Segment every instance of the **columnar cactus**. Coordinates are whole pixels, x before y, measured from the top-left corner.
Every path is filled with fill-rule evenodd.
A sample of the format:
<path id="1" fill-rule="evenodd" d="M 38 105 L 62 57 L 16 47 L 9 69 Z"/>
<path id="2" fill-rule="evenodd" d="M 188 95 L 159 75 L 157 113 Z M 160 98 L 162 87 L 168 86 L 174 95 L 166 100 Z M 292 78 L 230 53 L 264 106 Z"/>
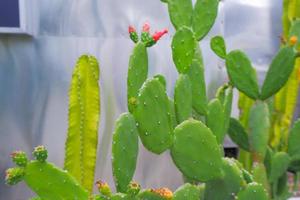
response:
<path id="1" fill-rule="evenodd" d="M 168 30 L 163 30 L 151 34 L 150 25 L 145 22 L 140 37 L 133 26 L 128 27 L 129 35 L 135 46 L 129 60 L 127 83 L 127 94 L 128 112 L 121 115 L 116 121 L 112 144 L 112 168 L 116 189 L 116 193 L 103 181 L 95 182 L 100 194 L 92 195 L 97 145 L 100 102 L 99 93 L 99 70 L 97 60 L 91 56 L 81 56 L 74 70 L 70 92 L 69 127 L 66 144 L 65 172 L 47 162 L 47 152 L 44 146 L 37 147 L 33 153 L 36 161 L 28 161 L 25 153 L 19 151 L 12 154 L 12 158 L 18 167 L 8 169 L 6 175 L 7 184 L 15 184 L 23 180 L 39 196 L 37 199 L 61 200 L 65 199 L 126 200 L 218 200 L 285 199 L 290 195 L 287 186 L 287 170 L 297 174 L 300 170 L 300 152 L 298 143 L 300 122 L 296 122 L 289 135 L 287 148 L 271 148 L 269 144 L 272 118 L 271 99 L 285 85 L 293 71 L 295 61 L 298 55 L 298 34 L 289 35 L 289 41 L 282 47 L 274 58 L 261 89 L 259 86 L 255 70 L 246 54 L 239 50 L 227 51 L 225 41 L 221 36 L 216 36 L 211 39 L 211 48 L 220 59 L 224 59 L 229 81 L 219 88 L 214 98 L 207 100 L 203 60 L 198 42 L 205 37 L 214 23 L 218 9 L 219 0 L 199 0 L 193 5 L 191 0 L 160 0 L 167 4 L 171 21 L 176 31 L 172 40 L 172 57 L 179 75 L 174 88 L 174 98 L 169 97 L 166 90 L 167 82 L 163 75 L 159 74 L 148 78 L 148 48 L 153 47 Z M 167 188 L 141 189 L 140 185 L 132 180 L 136 169 L 139 148 L 139 139 L 147 150 L 155 154 L 170 151 L 172 160 L 187 182 L 173 193 Z M 243 164 L 232 158 L 225 158 L 222 144 L 227 133 L 246 155 Z M 231 117 L 233 98 L 233 89 L 237 89 L 242 94 L 238 105 L 242 110 L 240 121 Z"/>

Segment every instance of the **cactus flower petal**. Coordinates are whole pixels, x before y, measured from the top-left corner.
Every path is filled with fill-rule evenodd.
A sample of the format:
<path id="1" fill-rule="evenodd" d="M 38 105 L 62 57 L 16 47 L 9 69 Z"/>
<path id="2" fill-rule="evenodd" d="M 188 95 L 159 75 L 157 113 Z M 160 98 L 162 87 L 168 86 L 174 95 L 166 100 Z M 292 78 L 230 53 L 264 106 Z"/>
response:
<path id="1" fill-rule="evenodd" d="M 168 30 L 166 29 L 162 30 L 164 31 L 159 31 L 154 33 L 153 38 L 154 41 L 156 42 L 164 35 L 168 33 Z"/>

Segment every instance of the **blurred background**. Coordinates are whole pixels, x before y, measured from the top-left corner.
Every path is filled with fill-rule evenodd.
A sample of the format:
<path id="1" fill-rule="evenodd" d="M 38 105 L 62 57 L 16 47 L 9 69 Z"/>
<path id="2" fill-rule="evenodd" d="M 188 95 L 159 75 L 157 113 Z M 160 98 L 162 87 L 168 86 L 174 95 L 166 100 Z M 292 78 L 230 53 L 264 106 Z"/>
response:
<path id="1" fill-rule="evenodd" d="M 19 200 L 27 199 L 33 195 L 22 183 L 14 187 L 9 187 L 4 184 L 4 175 L 5 169 L 12 166 L 9 155 L 13 150 L 25 150 L 29 155 L 35 145 L 43 144 L 48 148 L 50 161 L 62 167 L 64 156 L 64 143 L 67 129 L 68 99 L 68 89 L 73 67 L 78 57 L 82 54 L 92 54 L 99 59 L 101 67 L 101 119 L 96 178 L 104 180 L 113 185 L 110 156 L 111 140 L 115 120 L 119 114 L 126 111 L 126 80 L 129 57 L 134 44 L 130 40 L 127 33 L 128 25 L 133 25 L 141 29 L 144 22 L 149 22 L 154 30 L 167 28 L 171 31 L 156 45 L 149 49 L 150 75 L 160 73 L 166 76 L 169 95 L 173 94 L 172 88 L 177 77 L 177 72 L 172 61 L 170 44 L 174 30 L 169 20 L 166 5 L 156 0 L 26 0 L 27 22 L 31 24 L 31 36 L 20 34 L 0 34 L 0 199 Z M 217 21 L 209 34 L 201 43 L 204 58 L 206 79 L 209 94 L 211 98 L 218 87 L 227 80 L 222 61 L 217 58 L 209 48 L 209 39 L 219 33 L 225 37 L 229 50 L 238 49 L 244 50 L 248 54 L 257 70 L 261 82 L 273 56 L 280 46 L 282 4 L 281 0 L 222 0 Z M 158 156 L 146 152 L 141 145 L 135 180 L 141 183 L 143 187 L 156 187 L 165 186 L 174 189 L 182 183 L 182 176 L 172 163 L 168 152 Z M 235 107 L 232 115 L 238 115 Z M 230 140 L 225 145 L 231 146 Z"/>

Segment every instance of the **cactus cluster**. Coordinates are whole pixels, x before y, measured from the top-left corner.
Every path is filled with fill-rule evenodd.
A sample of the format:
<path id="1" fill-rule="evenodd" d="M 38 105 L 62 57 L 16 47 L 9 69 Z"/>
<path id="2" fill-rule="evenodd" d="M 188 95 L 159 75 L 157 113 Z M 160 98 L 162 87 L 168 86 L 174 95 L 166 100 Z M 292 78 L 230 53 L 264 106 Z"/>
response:
<path id="1" fill-rule="evenodd" d="M 214 98 L 207 99 L 202 53 L 198 42 L 206 36 L 214 23 L 217 15 L 219 0 L 197 0 L 194 6 L 191 0 L 160 0 L 167 5 L 172 23 L 176 31 L 172 40 L 172 55 L 178 74 L 173 97 L 168 96 L 166 89 L 166 79 L 160 74 L 148 78 L 148 48 L 152 47 L 168 30 L 163 30 L 150 35 L 150 26 L 147 22 L 143 27 L 140 37 L 133 26 L 129 26 L 129 35 L 135 46 L 129 60 L 127 83 L 127 94 L 128 112 L 122 114 L 116 121 L 112 144 L 112 169 L 115 182 L 116 194 L 111 190 L 109 185 L 101 180 L 96 182 L 99 194 L 92 194 L 96 161 L 99 115 L 100 115 L 99 68 L 97 60 L 91 56 L 81 56 L 75 67 L 70 88 L 69 125 L 66 143 L 65 170 L 61 170 L 47 161 L 47 150 L 42 146 L 36 147 L 33 153 L 35 161 L 29 161 L 25 153 L 19 151 L 12 154 L 12 158 L 17 167 L 8 169 L 6 175 L 6 183 L 12 185 L 23 180 L 38 195 L 37 199 L 53 200 L 74 199 L 85 200 L 89 199 L 102 200 L 248 200 L 288 199 L 289 194 L 287 183 L 287 171 L 297 174 L 300 170 L 300 149 L 298 143 L 300 139 L 300 121 L 296 122 L 288 135 L 288 145 L 286 149 L 276 149 L 269 145 L 270 139 L 272 113 L 270 100 L 286 83 L 293 72 L 296 58 L 299 57 L 298 46 L 298 35 L 295 30 L 289 37 L 289 42 L 285 43 L 275 56 L 261 88 L 258 83 L 255 70 L 246 54 L 239 50 L 227 51 L 224 39 L 220 36 L 216 36 L 211 39 L 211 48 L 220 59 L 224 59 L 229 81 L 219 88 Z M 173 192 L 167 188 L 142 189 L 140 185 L 132 180 L 135 172 L 139 150 L 139 139 L 147 150 L 158 155 L 169 150 L 174 163 L 183 176 L 186 183 Z M 250 156 L 250 163 L 225 157 L 222 144 L 227 133 L 240 148 L 241 155 Z M 240 120 L 231 118 L 231 112 L 233 100 L 233 89 L 239 90 L 241 94 L 239 105 L 242 111 Z"/>

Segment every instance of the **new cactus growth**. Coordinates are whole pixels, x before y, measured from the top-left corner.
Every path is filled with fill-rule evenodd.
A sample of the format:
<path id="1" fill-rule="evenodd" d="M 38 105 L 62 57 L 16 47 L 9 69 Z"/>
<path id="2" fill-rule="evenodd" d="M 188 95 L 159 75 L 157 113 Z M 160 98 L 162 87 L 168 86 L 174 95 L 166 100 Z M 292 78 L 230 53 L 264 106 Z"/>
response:
<path id="1" fill-rule="evenodd" d="M 121 114 L 115 124 L 112 145 L 112 168 L 117 194 L 107 183 L 100 181 L 94 182 L 100 111 L 99 68 L 96 58 L 86 55 L 79 58 L 73 73 L 70 90 L 69 119 L 69 126 L 66 143 L 65 171 L 47 162 L 47 151 L 44 146 L 35 147 L 33 154 L 35 160 L 30 161 L 24 152 L 16 151 L 11 156 L 17 167 L 8 169 L 5 178 L 7 184 L 12 185 L 23 181 L 39 196 L 34 199 L 53 200 L 75 199 L 82 200 L 216 200 L 286 199 L 289 195 L 287 184 L 287 171 L 297 174 L 300 170 L 300 149 L 298 144 L 300 139 L 300 121 L 296 122 L 292 129 L 286 129 L 287 134 L 282 146 L 274 147 L 268 143 L 282 142 L 281 137 L 277 142 L 274 136 L 272 122 L 279 121 L 275 112 L 280 105 L 277 100 L 286 98 L 282 89 L 286 83 L 293 85 L 288 79 L 298 73 L 294 66 L 298 53 L 300 28 L 295 25 L 283 46 L 274 58 L 267 73 L 262 88 L 259 87 L 255 70 L 246 54 L 239 50 L 227 52 L 225 41 L 221 36 L 214 36 L 211 41 L 211 48 L 220 59 L 224 58 L 229 81 L 219 88 L 214 98 L 209 100 L 206 91 L 202 53 L 198 43 L 209 32 L 217 16 L 219 0 L 197 0 L 194 6 L 191 0 L 160 0 L 167 4 L 171 21 L 176 31 L 172 41 L 172 57 L 179 75 L 174 88 L 174 98 L 169 97 L 167 91 L 167 80 L 160 74 L 148 78 L 148 49 L 158 42 L 160 38 L 168 32 L 166 29 L 151 34 L 150 25 L 145 22 L 140 36 L 132 25 L 128 29 L 130 39 L 136 44 L 130 57 L 127 78 L 127 94 L 128 112 Z M 143 189 L 138 183 L 133 181 L 139 150 L 139 138 L 146 149 L 156 155 L 169 151 L 174 164 L 183 175 L 187 182 L 173 193 L 169 188 Z M 224 156 L 222 144 L 227 133 L 240 149 L 240 161 Z M 239 107 L 241 111 L 240 120 L 231 117 L 234 88 L 240 91 Z M 93 195 L 92 190 L 94 183 L 98 189 L 98 194 Z M 275 109 L 272 109 L 272 99 L 275 94 Z M 292 108 L 283 108 L 291 113 Z M 295 96 L 288 101 L 295 102 Z"/>
<path id="2" fill-rule="evenodd" d="M 17 166 L 24 167 L 27 165 L 28 159 L 26 153 L 22 151 L 16 151 L 12 153 L 11 156 L 11 157 L 13 161 Z"/>

